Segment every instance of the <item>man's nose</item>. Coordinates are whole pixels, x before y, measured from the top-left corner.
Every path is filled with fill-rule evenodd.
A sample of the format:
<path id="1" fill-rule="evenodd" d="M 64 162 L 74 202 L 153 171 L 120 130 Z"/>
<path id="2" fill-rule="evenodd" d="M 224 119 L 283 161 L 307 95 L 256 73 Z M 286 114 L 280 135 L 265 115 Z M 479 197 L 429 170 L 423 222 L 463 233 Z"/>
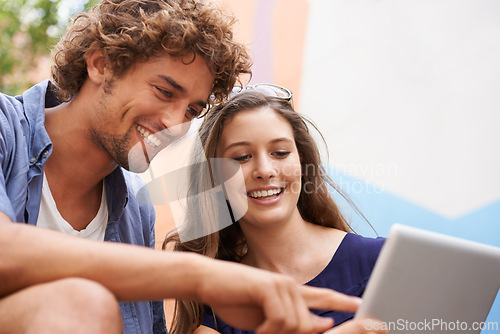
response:
<path id="1" fill-rule="evenodd" d="M 186 119 L 186 115 L 188 104 L 182 103 L 178 103 L 170 106 L 161 112 L 160 121 L 164 128 L 168 131 L 171 136 L 179 137 L 185 134 L 189 130 L 190 124 L 190 120 Z"/>

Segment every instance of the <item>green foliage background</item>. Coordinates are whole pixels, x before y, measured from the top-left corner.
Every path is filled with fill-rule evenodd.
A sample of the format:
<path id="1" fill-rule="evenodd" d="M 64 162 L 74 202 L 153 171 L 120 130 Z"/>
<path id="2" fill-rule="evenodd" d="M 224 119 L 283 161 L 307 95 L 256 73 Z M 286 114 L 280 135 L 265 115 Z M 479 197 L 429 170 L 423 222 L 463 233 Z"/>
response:
<path id="1" fill-rule="evenodd" d="M 79 11 L 86 10 L 96 4 L 99 0 L 0 0 L 0 91 L 12 95 L 20 94 L 35 83 L 29 81 L 29 74 L 36 66 L 41 57 L 48 56 L 51 48 L 62 34 L 70 19 Z M 76 12 L 71 12 L 70 6 L 74 11 L 77 7 Z"/>

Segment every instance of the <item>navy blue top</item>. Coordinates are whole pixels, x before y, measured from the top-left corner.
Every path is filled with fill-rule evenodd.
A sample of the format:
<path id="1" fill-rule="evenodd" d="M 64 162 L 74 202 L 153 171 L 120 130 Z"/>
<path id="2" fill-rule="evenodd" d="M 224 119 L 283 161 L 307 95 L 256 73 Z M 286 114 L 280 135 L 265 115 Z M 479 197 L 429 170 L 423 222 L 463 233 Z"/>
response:
<path id="1" fill-rule="evenodd" d="M 348 295 L 361 297 L 363 293 L 379 253 L 386 238 L 367 238 L 349 232 L 344 238 L 329 263 L 321 273 L 306 284 L 310 286 L 328 288 L 341 292 Z M 243 330 L 233 328 L 223 322 L 219 317 L 214 315 L 211 309 L 207 306 L 204 317 L 203 325 L 214 329 L 224 334 L 253 334 L 253 331 Z M 311 310 L 317 315 L 334 318 L 335 326 L 347 320 L 353 318 L 354 314 L 350 313 L 325 310 Z"/>
<path id="2" fill-rule="evenodd" d="M 14 222 L 36 225 L 41 201 L 44 165 L 52 151 L 52 143 L 45 128 L 45 108 L 56 106 L 59 102 L 48 88 L 51 82 L 44 81 L 25 92 L 22 96 L 12 97 L 0 93 L 0 211 L 6 214 Z M 155 248 L 155 232 L 154 227 L 155 215 L 154 208 L 149 199 L 138 196 L 139 192 L 145 185 L 140 176 L 118 167 L 104 179 L 109 213 L 107 227 L 105 233 L 105 241 L 126 243 Z M 121 302 L 120 307 L 123 320 L 124 334 L 150 333 L 165 334 L 166 330 L 163 301 L 137 301 L 135 302 Z"/>

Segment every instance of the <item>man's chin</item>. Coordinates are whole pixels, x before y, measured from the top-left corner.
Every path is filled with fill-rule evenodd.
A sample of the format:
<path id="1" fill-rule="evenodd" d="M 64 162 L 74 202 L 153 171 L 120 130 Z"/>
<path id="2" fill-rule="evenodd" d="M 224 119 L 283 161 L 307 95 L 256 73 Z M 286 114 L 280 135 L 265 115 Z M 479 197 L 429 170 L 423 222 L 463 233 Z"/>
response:
<path id="1" fill-rule="evenodd" d="M 151 153 L 146 150 L 142 147 L 141 143 L 137 144 L 129 151 L 127 163 L 121 164 L 121 166 L 129 171 L 136 173 L 142 173 L 146 171 L 149 167 L 152 159 L 153 159 L 157 152 Z"/>
<path id="2" fill-rule="evenodd" d="M 150 166 L 150 160 L 146 160 L 146 158 L 143 154 L 140 154 L 136 155 L 129 155 L 128 163 L 121 166 L 129 171 L 136 173 L 142 173 L 146 171 Z"/>
<path id="3" fill-rule="evenodd" d="M 138 165 L 134 164 L 131 164 L 127 166 L 122 166 L 122 167 L 131 172 L 136 173 L 142 173 L 146 171 L 149 168 L 149 164 L 144 165 L 142 164 Z"/>

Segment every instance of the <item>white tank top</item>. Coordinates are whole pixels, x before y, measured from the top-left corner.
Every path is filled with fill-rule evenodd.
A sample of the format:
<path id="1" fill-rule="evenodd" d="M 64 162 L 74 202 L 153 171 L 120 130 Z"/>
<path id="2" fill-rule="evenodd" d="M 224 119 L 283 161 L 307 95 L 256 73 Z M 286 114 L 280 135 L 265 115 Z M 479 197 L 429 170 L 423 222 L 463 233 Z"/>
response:
<path id="1" fill-rule="evenodd" d="M 43 181 L 42 195 L 39 214 L 36 226 L 53 230 L 54 230 L 92 240 L 103 241 L 104 239 L 108 218 L 108 211 L 104 183 L 101 199 L 101 204 L 97 214 L 92 221 L 88 224 L 86 228 L 80 231 L 76 231 L 60 214 L 51 193 L 46 177 L 44 172 Z"/>

